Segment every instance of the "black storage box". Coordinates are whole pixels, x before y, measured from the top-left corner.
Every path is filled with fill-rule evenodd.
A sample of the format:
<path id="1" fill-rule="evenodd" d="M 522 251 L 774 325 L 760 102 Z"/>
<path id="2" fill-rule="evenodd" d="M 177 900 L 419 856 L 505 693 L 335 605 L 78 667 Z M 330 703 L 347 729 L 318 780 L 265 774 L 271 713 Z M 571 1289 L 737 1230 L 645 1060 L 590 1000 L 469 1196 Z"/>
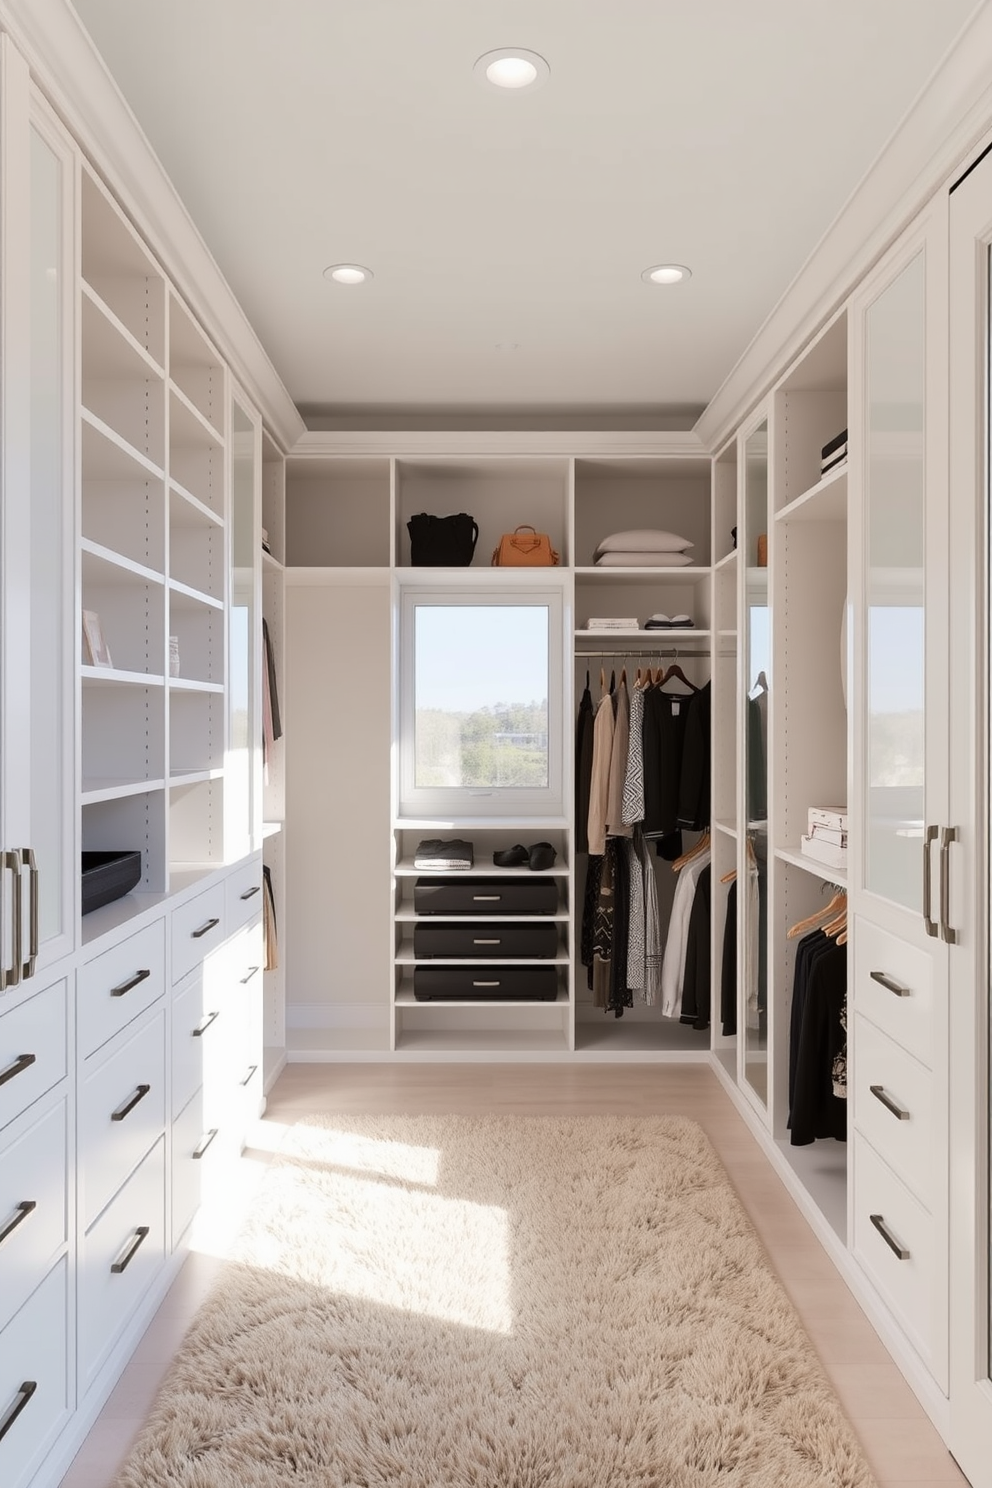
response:
<path id="1" fill-rule="evenodd" d="M 507 923 L 477 922 L 469 924 L 419 923 L 414 928 L 414 954 L 418 959 L 436 957 L 464 959 L 477 958 L 495 960 L 511 958 L 554 958 L 558 950 L 558 931 L 555 922 L 540 923 Z"/>
<path id="2" fill-rule="evenodd" d="M 414 968 L 414 994 L 417 1001 L 447 1000 L 502 1001 L 555 1001 L 558 993 L 558 980 L 555 966 L 524 966 L 515 967 L 489 966 L 470 967 L 426 965 Z"/>
<path id="3" fill-rule="evenodd" d="M 419 915 L 551 915 L 558 910 L 558 887 L 555 878 L 536 873 L 527 878 L 507 877 L 433 877 L 417 878 L 414 887 L 414 908 Z"/>
<path id="4" fill-rule="evenodd" d="M 82 851 L 81 856 L 81 911 L 84 915 L 111 902 L 127 893 L 139 883 L 141 878 L 141 851 L 116 852 L 102 851 Z"/>

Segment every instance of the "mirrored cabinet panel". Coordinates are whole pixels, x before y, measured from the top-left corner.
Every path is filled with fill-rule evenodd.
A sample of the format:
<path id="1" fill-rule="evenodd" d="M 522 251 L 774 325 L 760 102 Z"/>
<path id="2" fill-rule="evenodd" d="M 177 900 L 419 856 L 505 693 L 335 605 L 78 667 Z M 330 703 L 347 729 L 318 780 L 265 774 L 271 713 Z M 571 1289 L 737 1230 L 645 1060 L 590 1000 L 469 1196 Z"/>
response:
<path id="1" fill-rule="evenodd" d="M 768 424 L 763 421 L 745 440 L 743 468 L 744 487 L 742 553 L 744 562 L 742 654 L 745 677 L 742 732 L 746 821 L 743 894 L 741 907 L 743 952 L 740 1023 L 744 1031 L 744 1070 L 749 1087 L 766 1104 L 768 1092 L 766 884 L 768 864 L 768 750 L 771 667 L 768 573 Z"/>

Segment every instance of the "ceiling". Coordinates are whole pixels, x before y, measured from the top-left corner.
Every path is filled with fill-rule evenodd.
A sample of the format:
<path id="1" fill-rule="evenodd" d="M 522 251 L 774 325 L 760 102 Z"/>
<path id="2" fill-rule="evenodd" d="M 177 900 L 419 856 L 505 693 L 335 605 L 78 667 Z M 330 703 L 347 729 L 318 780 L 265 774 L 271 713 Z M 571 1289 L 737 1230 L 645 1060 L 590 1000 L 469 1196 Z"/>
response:
<path id="1" fill-rule="evenodd" d="M 691 427 L 888 139 L 976 5 L 971 0 L 531 0 L 74 0 L 79 13 L 291 395 L 314 427 L 400 426 L 400 420 L 463 418 L 474 410 L 517 410 L 522 419 L 599 417 L 632 426 Z M 534 91 L 513 94 L 483 86 L 472 71 L 480 54 L 504 45 L 527 47 L 548 59 L 551 77 Z M 645 267 L 672 261 L 690 266 L 692 279 L 667 289 L 641 280 Z M 367 265 L 375 278 L 356 289 L 332 284 L 321 271 L 341 261 Z"/>

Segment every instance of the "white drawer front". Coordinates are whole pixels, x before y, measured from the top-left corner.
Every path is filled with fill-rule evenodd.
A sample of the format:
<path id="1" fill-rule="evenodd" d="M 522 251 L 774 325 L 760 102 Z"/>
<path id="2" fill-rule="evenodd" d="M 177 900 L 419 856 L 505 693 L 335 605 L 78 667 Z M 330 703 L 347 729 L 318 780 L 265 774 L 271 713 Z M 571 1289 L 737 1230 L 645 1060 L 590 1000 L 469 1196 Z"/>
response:
<path id="1" fill-rule="evenodd" d="M 931 1066 L 933 1057 L 932 961 L 925 953 L 868 921 L 857 918 L 854 932 L 854 1011 L 870 1019 L 924 1064 Z"/>
<path id="2" fill-rule="evenodd" d="M 866 1135 L 878 1154 L 893 1168 L 928 1211 L 933 1209 L 934 1138 L 932 1113 L 933 1077 L 928 1069 L 863 1017 L 854 1018 L 852 1050 L 853 1080 L 851 1094 L 855 1126 Z"/>
<path id="3" fill-rule="evenodd" d="M 205 957 L 225 940 L 225 885 L 220 881 L 174 910 L 171 918 L 172 980 L 174 984 L 180 981 Z"/>
<path id="4" fill-rule="evenodd" d="M 164 1010 L 160 1010 L 132 1034 L 123 1036 L 111 1055 L 92 1066 L 88 1065 L 79 1097 L 79 1132 L 83 1225 L 88 1226 L 164 1130 L 165 1118 L 165 1029 Z"/>
<path id="5" fill-rule="evenodd" d="M 67 1236 L 67 1107 L 64 1098 L 0 1153 L 0 1326 L 4 1325 L 38 1285 Z"/>
<path id="6" fill-rule="evenodd" d="M 256 855 L 233 871 L 226 880 L 226 916 L 228 933 L 232 932 L 262 910 L 262 863 L 260 855 Z"/>
<path id="7" fill-rule="evenodd" d="M 165 920 L 158 920 L 86 964 L 77 975 L 77 1011 L 80 1049 L 84 1057 L 100 1047 L 160 997 L 165 989 Z"/>
<path id="8" fill-rule="evenodd" d="M 0 1129 L 22 1113 L 31 1103 L 65 1076 L 67 1068 L 67 983 L 64 979 L 0 1016 Z"/>
<path id="9" fill-rule="evenodd" d="M 84 1394 L 104 1359 L 165 1260 L 165 1143 L 162 1137 L 80 1243 L 78 1325 L 80 1395 Z"/>
<path id="10" fill-rule="evenodd" d="M 67 1352 L 67 1261 L 61 1260 L 0 1334 L 0 1452 L 0 1482 L 7 1488 L 21 1488 L 31 1480 L 33 1473 L 69 1416 Z"/>
<path id="11" fill-rule="evenodd" d="M 214 1033 L 214 1024 L 219 1020 L 204 1011 L 203 969 L 199 966 L 191 973 L 183 984 L 175 989 L 172 1016 L 172 1110 L 179 1112 L 203 1082 L 204 1052 Z"/>
<path id="12" fill-rule="evenodd" d="M 859 1132 L 854 1136 L 854 1253 L 875 1287 L 928 1363 L 934 1349 L 936 1294 L 946 1279 L 935 1276 L 933 1222 L 930 1216 Z M 901 1257 L 892 1246 L 902 1248 Z"/>
<path id="13" fill-rule="evenodd" d="M 201 1202 L 203 1174 L 205 1170 L 206 1152 L 203 1145 L 210 1133 L 204 1132 L 202 1091 L 197 1091 L 173 1123 L 172 1164 L 172 1244 L 174 1249 L 192 1220 Z"/>

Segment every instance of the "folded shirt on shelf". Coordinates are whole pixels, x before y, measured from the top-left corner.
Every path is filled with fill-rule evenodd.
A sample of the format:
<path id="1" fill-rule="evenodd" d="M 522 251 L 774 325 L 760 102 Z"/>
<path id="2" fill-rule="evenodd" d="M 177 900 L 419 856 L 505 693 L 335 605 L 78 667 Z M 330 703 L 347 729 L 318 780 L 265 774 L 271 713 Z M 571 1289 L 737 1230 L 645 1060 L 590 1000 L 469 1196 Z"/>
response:
<path id="1" fill-rule="evenodd" d="M 472 868 L 474 863 L 474 848 L 471 842 L 461 839 L 425 839 L 418 844 L 414 859 L 414 866 L 418 869 L 434 869 L 455 870 Z"/>
<path id="2" fill-rule="evenodd" d="M 683 614 L 676 615 L 672 617 L 662 614 L 656 614 L 649 617 L 644 626 L 645 630 L 672 629 L 685 629 L 694 628 L 694 622 L 690 616 Z"/>

